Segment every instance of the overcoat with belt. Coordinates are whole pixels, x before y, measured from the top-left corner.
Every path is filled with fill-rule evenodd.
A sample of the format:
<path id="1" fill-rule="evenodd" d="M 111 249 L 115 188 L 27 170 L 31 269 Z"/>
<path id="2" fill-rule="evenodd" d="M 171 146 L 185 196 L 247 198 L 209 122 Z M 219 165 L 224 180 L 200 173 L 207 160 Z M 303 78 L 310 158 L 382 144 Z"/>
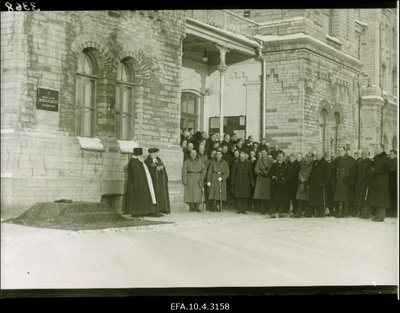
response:
<path id="1" fill-rule="evenodd" d="M 214 160 L 211 162 L 208 168 L 207 178 L 207 182 L 212 182 L 209 191 L 209 195 L 208 200 L 220 200 L 220 184 L 217 177 L 222 177 L 221 192 L 221 197 L 222 201 L 226 201 L 227 197 L 226 182 L 230 174 L 230 172 L 228 164 L 225 160 L 221 159 L 220 161 Z"/>
<path id="2" fill-rule="evenodd" d="M 255 188 L 254 195 L 254 199 L 269 199 L 270 197 L 270 190 L 271 180 L 268 176 L 268 172 L 269 172 L 271 166 L 267 163 L 267 159 L 262 157 L 258 159 L 258 160 L 254 170 L 256 175 L 257 175 Z"/>
<path id="3" fill-rule="evenodd" d="M 198 203 L 202 202 L 202 196 L 204 196 L 202 193 L 202 189 L 204 185 L 204 179 L 206 175 L 206 168 L 202 159 L 198 158 L 194 159 L 194 160 L 190 158 L 184 161 L 182 169 L 182 182 L 184 186 L 184 203 Z"/>

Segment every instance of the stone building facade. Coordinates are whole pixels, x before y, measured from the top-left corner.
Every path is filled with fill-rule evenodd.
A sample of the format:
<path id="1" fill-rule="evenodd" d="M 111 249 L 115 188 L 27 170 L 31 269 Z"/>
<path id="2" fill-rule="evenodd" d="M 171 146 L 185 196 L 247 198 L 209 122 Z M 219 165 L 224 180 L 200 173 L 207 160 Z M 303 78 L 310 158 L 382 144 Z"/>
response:
<path id="1" fill-rule="evenodd" d="M 1 58 L 2 70 L 1 121 L 2 213 L 5 217 L 18 215 L 37 202 L 70 199 L 77 201 L 101 201 L 102 197 L 121 210 L 124 191 L 126 168 L 133 147 L 139 145 L 144 148 L 155 146 L 160 147 L 171 181 L 171 200 L 181 202 L 180 188 L 180 184 L 172 184 L 180 179 L 181 160 L 175 157 L 180 151 L 180 82 L 181 44 L 184 34 L 184 13 L 179 11 L 148 12 L 128 11 L 79 11 L 43 12 L 1 12 Z M 58 111 L 37 109 L 38 87 L 58 91 Z M 132 129 L 126 137 L 123 127 Z M 121 96 L 115 91 L 121 89 Z"/>
<path id="2" fill-rule="evenodd" d="M 287 152 L 327 151 L 336 155 L 339 145 L 346 145 L 352 152 L 366 147 L 373 153 L 376 143 L 384 143 L 387 151 L 397 147 L 397 18 L 395 9 L 296 9 L 274 9 L 270 10 L 123 11 L 13 12 L 1 12 L 1 31 L 2 92 L 1 99 L 1 182 L 2 216 L 16 216 L 37 202 L 61 199 L 105 201 L 120 211 L 122 207 L 127 163 L 133 147 L 159 147 L 169 175 L 172 210 L 186 209 L 182 202 L 180 128 L 185 127 L 219 133 L 236 131 L 241 137 L 253 135 L 257 141 L 264 136 L 269 145 L 277 144 Z M 39 106 L 39 100 L 47 99 L 45 92 L 58 95 L 56 111 L 53 104 Z"/>

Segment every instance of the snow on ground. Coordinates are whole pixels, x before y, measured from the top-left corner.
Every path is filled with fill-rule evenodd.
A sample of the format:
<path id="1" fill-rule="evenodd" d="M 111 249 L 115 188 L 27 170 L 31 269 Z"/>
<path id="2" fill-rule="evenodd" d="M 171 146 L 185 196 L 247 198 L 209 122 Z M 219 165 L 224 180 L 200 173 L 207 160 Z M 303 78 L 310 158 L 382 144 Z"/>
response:
<path id="1" fill-rule="evenodd" d="M 174 221 L 174 224 L 166 224 L 137 227 L 73 232 L 69 231 L 35 228 L 3 223 L 1 245 L 2 265 L 1 288 L 9 289 L 78 288 L 186 287 L 246 286 L 384 285 L 397 285 L 398 270 L 397 249 L 397 219 L 387 218 L 382 224 L 356 218 L 338 219 L 329 217 L 325 218 L 296 219 L 288 218 L 273 219 L 253 213 L 242 215 L 227 211 L 222 213 L 175 213 L 159 218 L 163 221 Z"/>

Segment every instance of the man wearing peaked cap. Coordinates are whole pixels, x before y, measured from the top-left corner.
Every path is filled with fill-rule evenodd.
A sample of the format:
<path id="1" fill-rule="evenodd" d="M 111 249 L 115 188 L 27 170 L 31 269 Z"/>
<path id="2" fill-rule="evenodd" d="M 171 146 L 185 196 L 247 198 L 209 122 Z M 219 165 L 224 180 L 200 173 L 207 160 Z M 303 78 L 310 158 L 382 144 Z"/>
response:
<path id="1" fill-rule="evenodd" d="M 166 169 L 164 164 L 158 155 L 159 149 L 157 148 L 148 148 L 149 155 L 144 162 L 149 170 L 152 180 L 155 192 L 157 204 L 156 203 L 157 211 L 157 217 L 161 213 L 170 214 L 170 204 L 168 184 L 168 177 Z"/>
<path id="2" fill-rule="evenodd" d="M 143 152 L 142 148 L 134 148 L 132 157 L 129 161 L 128 166 L 128 177 L 125 200 L 125 213 L 130 214 L 135 217 L 153 214 L 156 214 L 156 199 L 152 179 L 149 171 L 142 159 Z"/>

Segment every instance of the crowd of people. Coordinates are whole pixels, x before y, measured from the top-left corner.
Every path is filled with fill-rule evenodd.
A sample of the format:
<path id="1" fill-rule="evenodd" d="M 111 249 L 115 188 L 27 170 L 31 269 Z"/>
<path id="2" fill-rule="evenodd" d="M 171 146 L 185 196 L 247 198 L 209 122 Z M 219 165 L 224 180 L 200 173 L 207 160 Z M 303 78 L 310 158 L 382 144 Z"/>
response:
<path id="1" fill-rule="evenodd" d="M 245 214 L 250 210 L 270 215 L 271 218 L 290 216 L 295 218 L 306 217 L 323 217 L 327 216 L 344 217 L 356 216 L 375 221 L 383 221 L 386 216 L 397 216 L 397 150 L 390 150 L 390 157 L 385 153 L 383 145 L 378 144 L 373 157 L 369 151 L 365 150 L 355 152 L 352 157 L 344 146 L 339 147 L 339 156 L 310 152 L 304 155 L 300 153 L 292 153 L 288 155 L 276 145 L 269 147 L 264 139 L 257 143 L 251 135 L 245 140 L 234 134 L 225 134 L 221 141 L 217 133 L 208 135 L 206 131 L 195 133 L 191 128 L 182 130 L 181 137 L 181 144 L 183 155 L 182 181 L 185 187 L 184 202 L 189 204 L 190 212 L 201 212 L 200 205 L 211 211 L 221 211 L 226 208 L 234 209 L 239 213 Z"/>

